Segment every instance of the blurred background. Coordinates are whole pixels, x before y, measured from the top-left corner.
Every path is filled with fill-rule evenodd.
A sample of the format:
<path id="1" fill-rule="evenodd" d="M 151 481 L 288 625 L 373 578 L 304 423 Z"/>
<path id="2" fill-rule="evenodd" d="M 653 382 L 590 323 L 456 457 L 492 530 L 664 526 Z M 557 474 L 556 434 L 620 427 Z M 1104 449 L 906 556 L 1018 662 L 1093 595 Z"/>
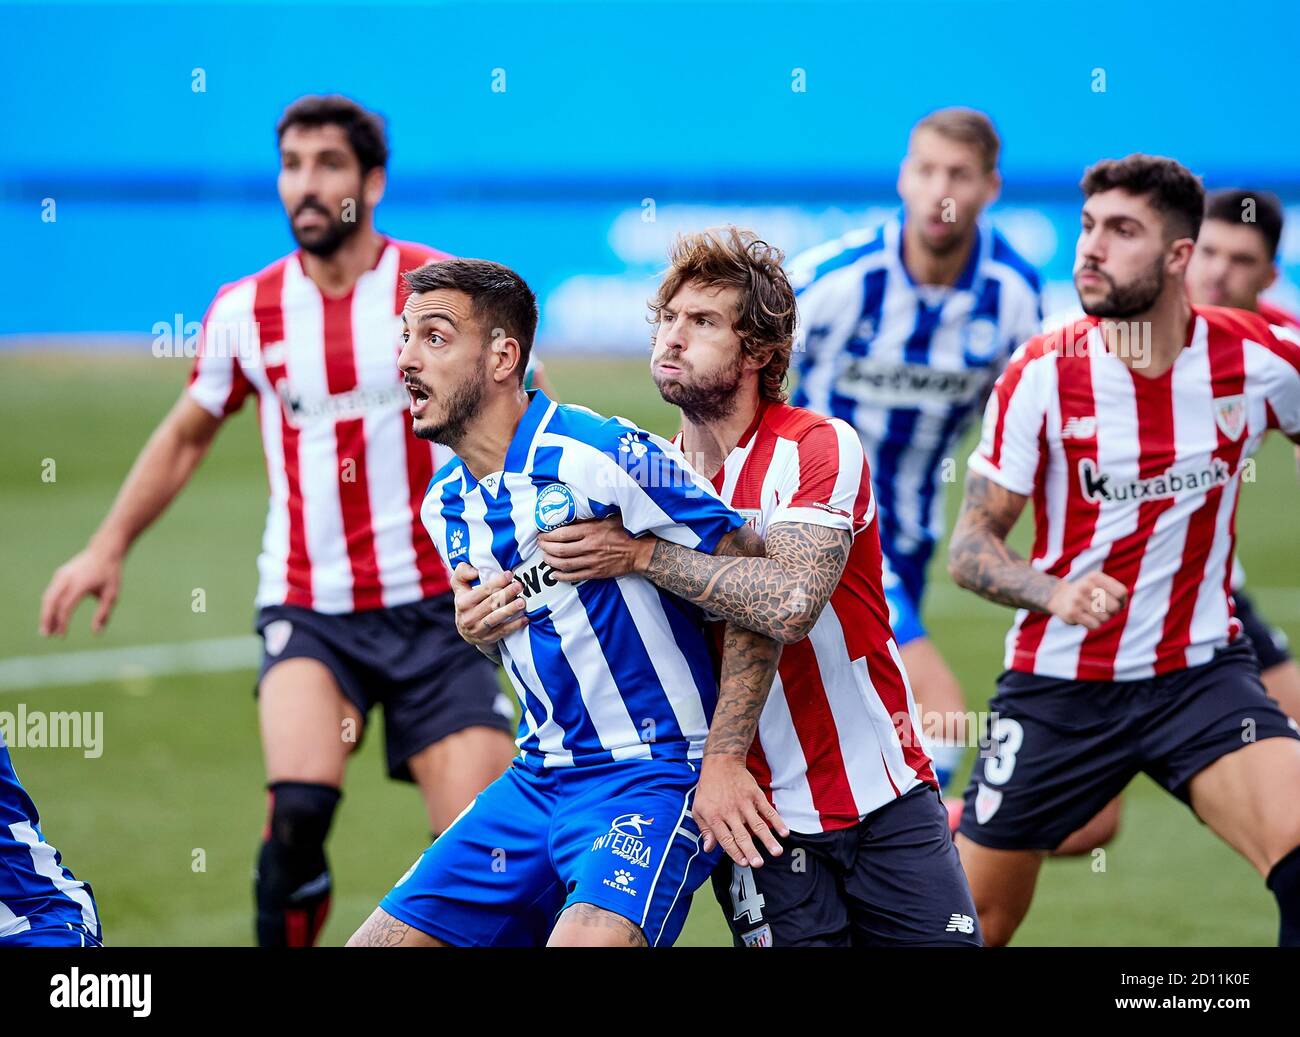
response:
<path id="1" fill-rule="evenodd" d="M 389 192 L 377 222 L 388 234 L 515 266 L 538 292 L 542 313 L 539 341 L 550 350 L 639 350 L 645 345 L 644 301 L 676 231 L 731 220 L 753 227 L 792 254 L 892 211 L 896 171 L 911 124 L 933 108 L 958 103 L 986 110 L 1002 132 L 1005 190 L 993 218 L 1046 279 L 1052 303 L 1073 301 L 1068 284 L 1083 167 L 1097 159 L 1139 150 L 1176 157 L 1215 186 L 1272 188 L 1290 207 L 1279 300 L 1300 303 L 1300 131 L 1293 66 L 1300 16 L 1294 3 L 1143 3 L 907 2 L 854 3 L 518 3 L 361 5 L 28 5 L 6 8 L 0 72 L 5 119 L 0 181 L 5 237 L 0 334 L 107 333 L 146 335 L 155 322 L 203 312 L 217 286 L 259 268 L 291 247 L 276 193 L 275 119 L 286 104 L 307 92 L 343 92 L 388 116 L 392 149 Z M 57 202 L 57 223 L 40 220 L 45 197 Z"/>
<path id="2" fill-rule="evenodd" d="M 109 943 L 251 943 L 251 869 L 265 802 L 252 687 L 258 650 L 249 630 L 266 487 L 254 418 L 234 419 L 191 486 L 133 552 L 112 626 L 95 639 L 84 606 L 66 642 L 36 636 L 38 598 L 54 568 L 80 548 L 107 508 L 134 455 L 184 383 L 189 361 L 150 355 L 155 324 L 198 321 L 219 285 L 261 268 L 294 247 L 276 193 L 275 121 L 285 104 L 308 92 L 343 92 L 388 116 L 392 159 L 377 226 L 390 235 L 513 265 L 539 292 L 539 343 L 560 396 L 670 432 L 671 418 L 647 379 L 645 305 L 673 234 L 729 220 L 752 227 L 791 254 L 895 211 L 894 179 L 911 124 L 933 108 L 960 103 L 988 111 L 1003 136 L 1004 193 L 990 216 L 1045 277 L 1049 313 L 1074 303 L 1069 281 L 1083 167 L 1137 150 L 1174 156 L 1217 186 L 1273 189 L 1288 207 L 1276 302 L 1300 310 L 1300 136 L 1294 58 L 1300 15 L 1296 3 L 1099 2 L 605 3 L 111 5 L 42 3 L 0 5 L 0 293 L 0 554 L 4 574 L 0 631 L 0 710 L 83 710 L 103 714 L 102 756 L 71 749 L 14 749 L 15 762 L 69 866 L 97 890 Z M 1125 827 L 1104 858 L 1052 862 L 1018 943 L 1272 943 L 1275 907 L 1256 875 L 1144 777 L 1131 788 Z M 330 847 L 337 895 L 325 942 L 341 944 L 427 842 L 415 791 L 383 781 L 377 728 L 354 762 Z M 1294 541 L 1295 472 L 1284 443 L 1268 443 L 1240 508 L 1239 543 L 1258 605 L 1294 636 L 1300 634 L 1300 563 Z M 934 637 L 980 709 L 996 676 L 1009 613 L 956 590 L 942 572 L 940 551 L 925 610 Z M 698 897 L 684 943 L 723 943 L 723 923 L 708 891 Z"/>

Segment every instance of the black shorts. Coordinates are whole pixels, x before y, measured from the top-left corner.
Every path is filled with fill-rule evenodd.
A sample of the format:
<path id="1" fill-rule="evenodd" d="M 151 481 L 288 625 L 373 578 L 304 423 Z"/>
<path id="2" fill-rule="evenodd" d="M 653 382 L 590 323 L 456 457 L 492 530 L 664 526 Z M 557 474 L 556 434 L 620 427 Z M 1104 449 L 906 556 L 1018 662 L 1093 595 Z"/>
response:
<path id="1" fill-rule="evenodd" d="M 816 834 L 793 834 L 782 840 L 783 855 L 773 858 L 757 843 L 764 865 L 760 868 L 741 867 L 725 857 L 713 873 L 714 891 L 738 946 L 822 946 L 857 947 L 949 945 L 980 946 L 982 939 L 970 890 L 949 831 L 947 814 L 935 787 L 922 785 L 875 811 L 851 828 Z"/>
<path id="2" fill-rule="evenodd" d="M 1291 656 L 1286 635 L 1278 628 L 1273 626 L 1257 612 L 1251 598 L 1239 589 L 1233 592 L 1234 614 L 1242 622 L 1244 635 L 1251 643 L 1258 658 L 1261 671 L 1266 671 L 1289 660 Z"/>
<path id="3" fill-rule="evenodd" d="M 254 625 L 264 644 L 258 683 L 275 664 L 291 658 L 315 658 L 330 670 L 343 693 L 365 717 L 376 703 L 384 707 L 387 766 L 391 778 L 413 781 L 407 762 L 417 752 L 455 732 L 474 726 L 494 727 L 512 735 L 515 730 L 513 705 L 497 684 L 496 669 L 480 652 L 461 638 L 455 628 L 451 592 L 408 604 L 344 614 L 327 614 L 286 604 L 260 608 Z"/>
<path id="4" fill-rule="evenodd" d="M 1052 850 L 1090 819 L 1142 771 L 1189 806 L 1189 780 L 1214 761 L 1252 742 L 1274 737 L 1300 738 L 1293 724 L 1263 689 L 1253 649 L 1240 637 L 1202 665 L 1147 679 L 1117 682 L 1064 680 L 1011 671 L 1003 672 L 988 707 L 993 716 L 983 735 L 987 740 L 967 786 L 959 833 L 989 848 Z"/>

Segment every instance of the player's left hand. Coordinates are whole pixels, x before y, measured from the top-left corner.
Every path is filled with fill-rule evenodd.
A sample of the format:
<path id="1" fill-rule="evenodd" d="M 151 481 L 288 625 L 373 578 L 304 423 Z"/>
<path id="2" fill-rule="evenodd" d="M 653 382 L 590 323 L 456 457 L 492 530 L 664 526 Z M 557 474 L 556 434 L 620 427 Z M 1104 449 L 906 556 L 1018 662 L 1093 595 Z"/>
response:
<path id="1" fill-rule="evenodd" d="M 788 826 L 763 793 L 741 758 L 720 754 L 705 754 L 692 808 L 692 815 L 703 836 L 703 849 L 708 853 L 717 844 L 740 866 L 762 867 L 763 861 L 754 844 L 754 839 L 761 841 L 772 857 L 781 856 L 782 848 L 776 836 L 789 834 Z"/>
<path id="2" fill-rule="evenodd" d="M 539 535 L 538 541 L 547 564 L 553 569 L 558 579 L 564 582 L 578 582 L 590 579 L 614 578 L 643 570 L 653 550 L 654 538 L 636 539 L 629 535 L 618 516 L 611 516 L 604 519 L 575 522 Z"/>

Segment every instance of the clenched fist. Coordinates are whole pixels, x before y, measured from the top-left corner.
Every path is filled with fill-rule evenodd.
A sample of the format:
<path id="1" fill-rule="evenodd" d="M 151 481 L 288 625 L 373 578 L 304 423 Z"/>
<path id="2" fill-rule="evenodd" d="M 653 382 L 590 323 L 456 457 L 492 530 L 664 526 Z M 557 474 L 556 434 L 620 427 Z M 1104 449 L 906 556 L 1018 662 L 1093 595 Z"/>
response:
<path id="1" fill-rule="evenodd" d="M 1129 594 L 1128 589 L 1117 580 L 1101 572 L 1093 572 L 1072 580 L 1061 580 L 1053 591 L 1047 605 L 1048 611 L 1070 625 L 1081 625 L 1090 630 L 1097 629 L 1126 608 Z"/>

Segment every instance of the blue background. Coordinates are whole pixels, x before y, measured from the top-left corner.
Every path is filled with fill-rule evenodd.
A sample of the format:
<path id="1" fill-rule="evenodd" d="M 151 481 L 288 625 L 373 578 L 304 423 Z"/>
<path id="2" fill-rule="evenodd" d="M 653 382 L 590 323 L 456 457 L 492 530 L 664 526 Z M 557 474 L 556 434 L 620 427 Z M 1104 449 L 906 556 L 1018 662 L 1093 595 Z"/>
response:
<path id="1" fill-rule="evenodd" d="M 1289 204 L 1281 303 L 1300 303 L 1300 139 L 1295 64 L 1300 4 L 917 2 L 763 3 L 116 5 L 19 4 L 0 7 L 1 225 L 3 229 L 1 335 L 103 331 L 148 336 L 155 321 L 198 320 L 218 285 L 258 269 L 293 247 L 275 192 L 275 119 L 286 103 L 307 92 L 343 91 L 388 116 L 393 157 L 378 226 L 392 235 L 512 264 L 537 288 L 544 310 L 540 338 L 554 348 L 640 348 L 647 340 L 644 304 L 673 233 L 727 220 L 748 224 L 791 253 L 890 212 L 897 166 L 911 123 L 934 107 L 961 103 L 988 110 L 1003 136 L 1004 193 L 993 217 L 1048 277 L 1052 309 L 1070 304 L 1068 279 L 1082 168 L 1098 158 L 1138 150 L 1173 155 L 1204 176 L 1209 187 L 1241 184 L 1273 189 Z M 57 202 L 57 221 L 41 222 L 46 197 Z M 804 69 L 806 93 L 791 90 L 793 70 Z M 504 69 L 506 90 L 492 92 L 494 69 Z M 192 90 L 194 69 L 203 69 L 206 90 Z"/>

